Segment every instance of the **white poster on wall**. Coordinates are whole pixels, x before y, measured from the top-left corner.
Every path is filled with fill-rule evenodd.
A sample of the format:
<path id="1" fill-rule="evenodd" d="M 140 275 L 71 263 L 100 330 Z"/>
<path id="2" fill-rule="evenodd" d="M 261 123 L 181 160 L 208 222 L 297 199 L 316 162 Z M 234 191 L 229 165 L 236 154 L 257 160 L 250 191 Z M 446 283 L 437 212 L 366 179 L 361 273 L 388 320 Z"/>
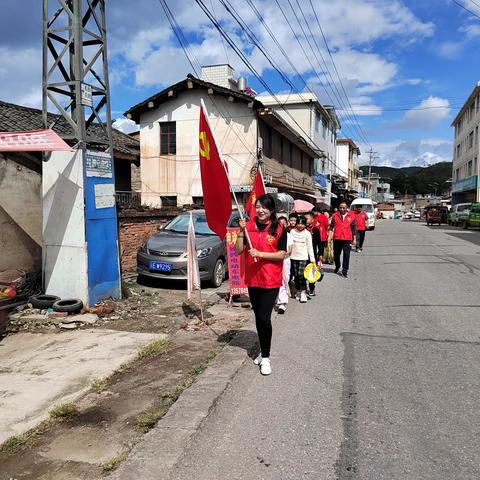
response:
<path id="1" fill-rule="evenodd" d="M 94 184 L 95 201 L 95 205 L 96 209 L 111 208 L 115 206 L 115 191 L 114 184 Z"/>

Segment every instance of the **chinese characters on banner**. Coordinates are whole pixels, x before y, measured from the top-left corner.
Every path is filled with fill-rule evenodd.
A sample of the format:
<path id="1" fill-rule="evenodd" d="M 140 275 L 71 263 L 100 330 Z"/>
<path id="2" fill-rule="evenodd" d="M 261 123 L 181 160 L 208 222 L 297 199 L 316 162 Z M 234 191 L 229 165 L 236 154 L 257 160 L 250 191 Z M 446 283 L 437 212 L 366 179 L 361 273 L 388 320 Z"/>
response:
<path id="1" fill-rule="evenodd" d="M 230 295 L 248 295 L 248 289 L 245 283 L 245 259 L 244 255 L 237 256 L 235 252 L 235 245 L 239 228 L 227 228 L 226 241 L 227 255 L 229 275 L 229 287 Z"/>

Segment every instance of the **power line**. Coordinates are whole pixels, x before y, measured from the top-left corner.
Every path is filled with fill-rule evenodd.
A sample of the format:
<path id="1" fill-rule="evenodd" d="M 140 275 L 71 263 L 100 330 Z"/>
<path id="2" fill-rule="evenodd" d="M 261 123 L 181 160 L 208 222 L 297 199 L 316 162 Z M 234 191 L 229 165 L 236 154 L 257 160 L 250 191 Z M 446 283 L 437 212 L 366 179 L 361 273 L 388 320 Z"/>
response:
<path id="1" fill-rule="evenodd" d="M 346 115 L 350 120 L 358 135 L 361 140 L 368 144 L 368 140 L 365 135 L 364 136 L 357 124 L 358 122 L 355 118 L 351 117 L 348 108 L 343 100 L 341 95 L 336 85 L 326 61 L 311 29 L 309 23 L 301 6 L 299 0 L 295 0 L 301 14 L 315 46 L 319 54 L 325 69 L 325 75 L 330 83 L 330 88 L 332 92 L 337 100 L 339 105 L 344 107 L 344 111 Z M 290 0 L 287 0 L 297 21 L 318 64 L 320 67 L 320 62 L 310 42 L 292 5 Z"/>
<path id="2" fill-rule="evenodd" d="M 327 40 L 320 22 L 317 13 L 311 0 L 309 0 L 310 5 L 314 14 L 315 18 L 319 28 L 327 50 L 342 90 L 346 100 L 351 110 L 353 116 L 358 125 L 358 127 L 364 138 L 366 138 L 363 130 L 357 118 L 354 110 L 350 102 L 349 98 L 345 89 L 337 68 L 331 51 L 328 44 Z"/>
<path id="3" fill-rule="evenodd" d="M 451 0 L 461 8 L 468 12 L 475 17 L 480 19 L 480 16 L 476 13 L 466 7 L 462 4 L 456 0 Z"/>
<path id="4" fill-rule="evenodd" d="M 196 2 L 204 12 L 214 26 L 226 40 L 227 42 L 239 57 L 240 59 L 248 68 L 267 91 L 273 96 L 280 106 L 285 112 L 306 136 L 314 147 L 319 151 L 323 151 L 313 140 L 310 136 L 295 119 L 292 115 L 281 103 L 266 81 L 261 77 L 257 71 L 245 56 L 243 52 L 235 43 L 218 22 L 211 14 L 202 0 L 195 0 Z"/>

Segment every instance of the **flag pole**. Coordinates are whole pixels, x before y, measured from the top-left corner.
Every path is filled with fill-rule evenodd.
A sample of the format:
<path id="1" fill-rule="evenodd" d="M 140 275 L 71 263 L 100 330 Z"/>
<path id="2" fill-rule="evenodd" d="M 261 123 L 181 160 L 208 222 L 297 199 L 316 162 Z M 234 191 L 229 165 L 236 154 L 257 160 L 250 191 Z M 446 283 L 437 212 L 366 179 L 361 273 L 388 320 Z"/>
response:
<path id="1" fill-rule="evenodd" d="M 224 161 L 214 130 L 210 123 L 208 112 L 205 105 L 203 98 L 200 98 L 201 106 L 206 114 L 205 118 L 209 126 L 210 131 L 217 147 L 221 162 L 223 167 L 226 174 L 230 189 L 230 191 L 233 196 L 234 201 L 239 212 L 241 220 L 245 220 L 244 213 L 239 204 L 235 193 L 232 188 L 232 185 L 229 173 Z M 247 230 L 245 228 L 245 233 L 250 249 L 254 248 L 253 247 Z M 256 262 L 258 258 L 254 257 L 254 261 Z M 263 182 L 263 176 L 262 179 Z"/>

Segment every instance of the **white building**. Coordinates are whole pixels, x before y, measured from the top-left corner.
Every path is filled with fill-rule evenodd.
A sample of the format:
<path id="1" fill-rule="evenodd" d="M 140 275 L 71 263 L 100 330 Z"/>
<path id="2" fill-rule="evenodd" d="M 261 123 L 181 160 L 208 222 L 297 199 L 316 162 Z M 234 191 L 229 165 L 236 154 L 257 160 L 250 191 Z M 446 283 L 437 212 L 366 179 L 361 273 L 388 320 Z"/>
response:
<path id="1" fill-rule="evenodd" d="M 314 196 L 314 159 L 317 152 L 271 108 L 267 108 L 251 95 L 245 93 L 247 89 L 242 78 L 235 81 L 232 68 L 227 65 L 215 65 L 202 68 L 202 80 L 191 75 L 129 109 L 125 115 L 140 124 L 141 168 L 141 185 L 142 203 L 153 206 L 166 206 L 204 203 L 199 166 L 198 139 L 200 100 L 204 100 L 219 147 L 228 164 L 231 181 L 235 191 L 246 192 L 250 191 L 258 160 L 262 165 L 267 187 L 292 194 L 296 197 Z M 210 78 L 214 83 L 205 80 Z"/>
<path id="2" fill-rule="evenodd" d="M 479 170 L 479 134 L 480 116 L 479 112 L 480 106 L 480 81 L 474 89 L 452 123 L 455 131 L 452 173 L 452 205 L 467 202 L 476 202 L 480 201 L 480 185 L 478 184 Z"/>
<path id="3" fill-rule="evenodd" d="M 331 206 L 331 190 L 330 175 L 334 173 L 336 168 L 336 151 L 335 147 L 337 131 L 341 126 L 333 106 L 323 106 L 313 93 L 303 92 L 299 94 L 290 94 L 271 96 L 261 95 L 256 98 L 265 105 L 272 107 L 285 122 L 308 141 L 313 149 L 319 151 L 315 161 L 316 185 L 316 200 L 323 203 L 327 206 Z"/>
<path id="4" fill-rule="evenodd" d="M 361 173 L 358 167 L 358 157 L 360 154 L 360 149 L 351 138 L 339 138 L 336 142 L 336 159 L 337 157 L 336 169 L 334 173 L 335 177 L 335 186 L 338 195 L 342 195 L 345 199 L 352 200 L 358 196 L 359 189 L 360 187 L 359 180 Z"/>

